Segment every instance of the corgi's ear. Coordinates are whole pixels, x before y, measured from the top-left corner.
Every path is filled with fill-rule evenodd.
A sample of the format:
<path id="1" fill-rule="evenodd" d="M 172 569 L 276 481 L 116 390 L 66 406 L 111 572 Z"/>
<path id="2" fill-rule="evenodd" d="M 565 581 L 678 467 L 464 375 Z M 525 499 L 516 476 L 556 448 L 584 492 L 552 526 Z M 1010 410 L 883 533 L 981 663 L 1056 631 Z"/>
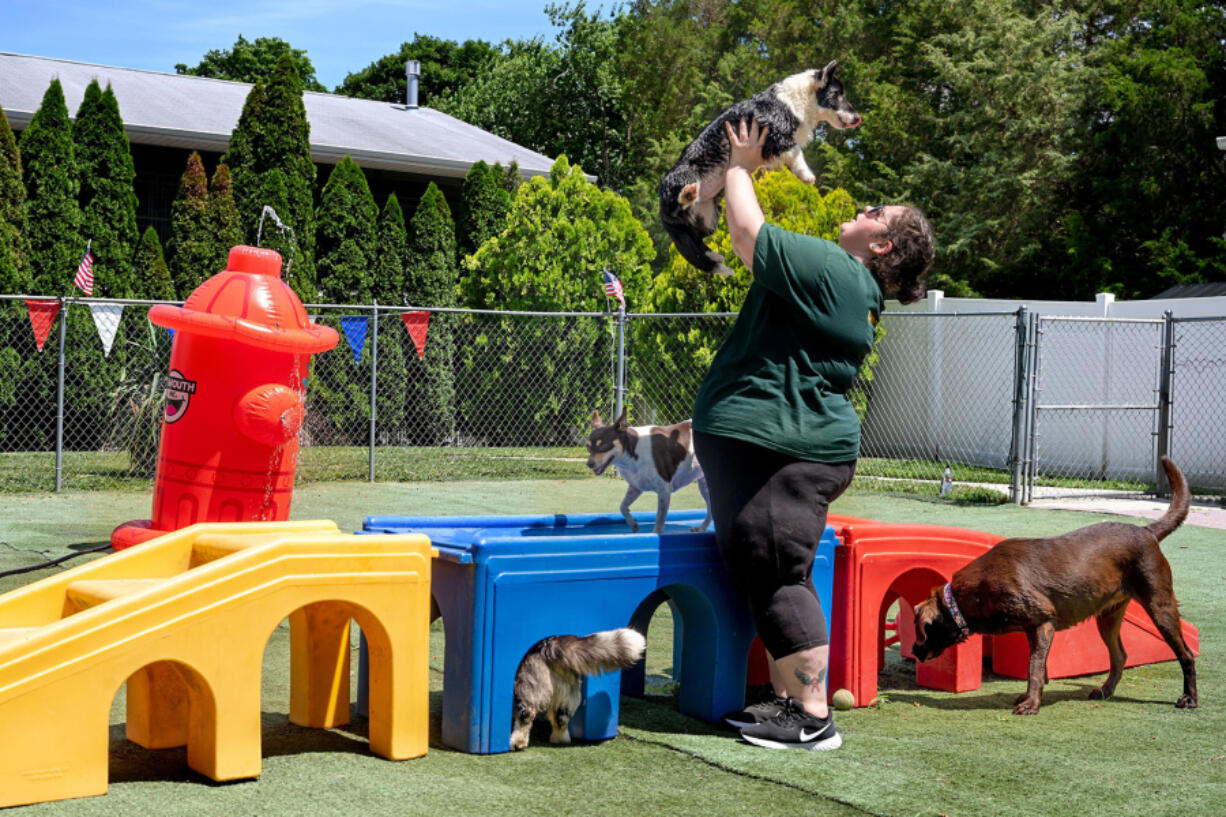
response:
<path id="1" fill-rule="evenodd" d="M 616 421 L 615 425 L 620 429 L 624 429 L 628 426 L 627 420 L 627 416 L 626 409 L 624 408 L 620 415 Z"/>
<path id="2" fill-rule="evenodd" d="M 591 424 L 593 429 L 598 429 L 603 425 L 598 411 L 594 411 L 591 420 Z"/>

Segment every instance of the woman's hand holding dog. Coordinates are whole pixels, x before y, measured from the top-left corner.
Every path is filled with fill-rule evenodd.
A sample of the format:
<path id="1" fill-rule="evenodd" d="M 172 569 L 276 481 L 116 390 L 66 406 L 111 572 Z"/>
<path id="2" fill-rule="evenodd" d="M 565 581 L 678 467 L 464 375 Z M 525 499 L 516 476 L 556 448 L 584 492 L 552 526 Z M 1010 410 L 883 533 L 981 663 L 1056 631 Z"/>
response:
<path id="1" fill-rule="evenodd" d="M 725 129 L 728 136 L 730 148 L 729 166 L 743 168 L 751 173 L 763 164 L 762 151 L 770 126 L 760 128 L 756 119 L 751 116 L 748 120 L 740 119 L 739 128 L 734 128 L 732 122 L 725 122 Z"/>

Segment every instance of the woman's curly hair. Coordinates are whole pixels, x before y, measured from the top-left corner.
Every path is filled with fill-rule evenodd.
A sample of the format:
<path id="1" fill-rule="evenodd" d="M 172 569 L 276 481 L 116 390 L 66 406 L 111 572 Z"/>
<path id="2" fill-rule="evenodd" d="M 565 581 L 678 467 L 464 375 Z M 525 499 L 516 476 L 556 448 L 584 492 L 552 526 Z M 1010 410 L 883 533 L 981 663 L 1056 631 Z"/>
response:
<path id="1" fill-rule="evenodd" d="M 926 293 L 924 279 L 934 259 L 935 247 L 931 226 L 921 210 L 912 206 L 907 206 L 889 222 L 887 238 L 892 242 L 892 249 L 888 252 L 873 257 L 868 265 L 870 270 L 878 280 L 885 292 L 896 291 L 896 297 L 903 305 L 922 299 Z"/>

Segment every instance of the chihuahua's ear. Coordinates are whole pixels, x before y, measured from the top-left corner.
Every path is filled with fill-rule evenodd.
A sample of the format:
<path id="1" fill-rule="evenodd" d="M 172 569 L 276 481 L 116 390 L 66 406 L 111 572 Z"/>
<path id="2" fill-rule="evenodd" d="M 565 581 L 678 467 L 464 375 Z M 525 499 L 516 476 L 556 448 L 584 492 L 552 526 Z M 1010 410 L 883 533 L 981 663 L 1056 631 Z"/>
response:
<path id="1" fill-rule="evenodd" d="M 627 419 L 627 413 L 624 407 L 615 424 L 619 429 L 624 429 L 628 426 Z"/>
<path id="2" fill-rule="evenodd" d="M 592 415 L 591 422 L 592 428 L 595 429 L 602 427 L 603 424 L 599 415 L 598 411 L 594 411 Z"/>

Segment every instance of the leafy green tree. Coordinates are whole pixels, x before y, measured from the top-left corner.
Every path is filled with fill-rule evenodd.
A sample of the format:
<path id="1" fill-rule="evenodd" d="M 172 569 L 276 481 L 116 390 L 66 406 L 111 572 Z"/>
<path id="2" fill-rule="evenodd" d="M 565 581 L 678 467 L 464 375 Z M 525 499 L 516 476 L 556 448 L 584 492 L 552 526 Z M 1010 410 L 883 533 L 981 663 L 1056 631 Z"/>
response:
<path id="1" fill-rule="evenodd" d="M 291 61 L 306 90 L 323 92 L 327 90 L 316 78 L 315 69 L 305 50 L 292 48 L 290 44 L 277 37 L 258 37 L 252 42 L 247 40 L 240 34 L 232 49 L 216 49 L 208 51 L 197 66 L 190 68 L 184 63 L 175 64 L 175 73 L 251 83 L 270 82 L 279 61 L 284 57 Z"/>
<path id="2" fill-rule="evenodd" d="M 316 171 L 310 155 L 309 125 L 306 119 L 301 82 L 288 55 L 282 55 L 267 87 L 257 82 L 249 93 L 232 137 L 229 150 L 222 159 L 231 169 L 236 203 L 248 243 L 255 245 L 260 239 L 264 207 L 271 206 L 287 229 L 280 229 L 270 218 L 264 220 L 262 245 L 281 251 L 288 271 L 286 280 L 303 301 L 312 302 L 318 298 L 314 266 L 314 228 L 313 195 Z"/>
<path id="3" fill-rule="evenodd" d="M 555 162 L 548 177 L 533 177 L 518 189 L 504 231 L 488 240 L 465 262 L 468 272 L 461 285 L 465 302 L 477 307 L 515 310 L 600 312 L 610 308 L 601 286 L 600 271 L 605 267 L 619 275 L 629 307 L 633 310 L 646 302 L 654 250 L 649 237 L 631 213 L 628 201 L 587 181 L 581 169 L 562 156 Z M 459 363 L 465 388 L 461 404 L 464 434 L 498 445 L 573 444 L 593 409 L 608 407 L 611 388 L 612 331 L 608 320 L 573 318 L 554 319 L 477 316 L 466 329 L 472 336 Z"/>
<path id="4" fill-rule="evenodd" d="M 539 39 L 507 43 L 507 54 L 435 106 L 446 113 L 549 156 L 564 154 L 597 175 L 602 185 L 621 190 L 634 170 L 627 158 L 635 148 L 624 109 L 631 103 L 622 80 L 618 60 L 624 16 L 602 17 L 599 12 L 589 14 L 581 1 L 572 6 L 546 6 L 554 25 L 561 29 L 556 47 Z"/>
<path id="5" fill-rule="evenodd" d="M 1226 7 L 1219 3 L 1197 3 L 1186 0 L 1159 0 L 1143 4 L 1115 2 L 1099 4 L 1087 18 L 1085 39 L 1094 44 L 1084 55 L 1092 76 L 1069 152 L 1075 157 L 1070 205 L 1052 273 L 1042 280 L 1047 291 L 1081 295 L 1109 289 L 1126 298 L 1146 297 L 1174 284 L 1226 278 L 1226 243 L 1222 239 L 1222 190 L 1226 188 L 1226 169 L 1214 139 L 1226 131 L 1226 115 L 1221 102 L 1226 92 Z"/>
<path id="6" fill-rule="evenodd" d="M 109 84 L 104 92 L 95 79 L 87 87 L 74 124 L 74 150 L 80 182 L 79 202 L 82 214 L 82 235 L 91 242 L 96 293 L 113 297 L 129 297 L 135 287 L 132 272 L 132 260 L 139 237 L 136 223 L 137 199 L 134 187 L 135 167 L 116 98 Z"/>
<path id="7" fill-rule="evenodd" d="M 206 269 L 210 276 L 226 268 L 230 249 L 244 243 L 244 237 L 239 215 L 234 199 L 230 169 L 226 164 L 222 163 L 217 166 L 211 179 L 206 216 L 211 248 Z"/>
<path id="8" fill-rule="evenodd" d="M 167 248 L 169 274 L 173 283 L 170 299 L 174 299 L 176 291 L 185 298 L 202 282 L 218 270 L 212 268 L 215 250 L 211 227 L 207 219 L 209 199 L 208 181 L 202 160 L 198 152 L 193 151 L 189 157 L 171 211 L 171 227 Z M 142 237 L 142 252 L 147 244 L 147 237 Z M 149 265 L 142 268 L 149 271 Z"/>
<path id="9" fill-rule="evenodd" d="M 500 166 L 491 167 L 480 159 L 472 166 L 463 183 L 459 217 L 456 225 L 458 252 L 461 257 L 472 254 L 489 238 L 501 232 L 511 205 L 512 193 L 504 182 L 505 176 Z"/>
<path id="10" fill-rule="evenodd" d="M 417 444 L 436 445 L 452 439 L 456 430 L 454 363 L 454 317 L 446 313 L 432 313 L 425 356 L 418 360 L 414 354 L 408 361 L 405 423 L 409 440 Z M 455 226 L 450 209 L 441 191 L 432 181 L 420 200 L 410 223 L 405 281 L 405 298 L 412 306 L 455 307 L 457 283 Z"/>
<path id="11" fill-rule="evenodd" d="M 361 70 L 347 75 L 334 92 L 349 96 L 395 103 L 405 103 L 407 82 L 405 64 L 409 60 L 419 60 L 421 71 L 418 84 L 419 105 L 434 107 L 435 100 L 452 94 L 486 71 L 501 55 L 500 49 L 481 40 L 469 40 L 460 45 L 453 41 L 415 33 L 413 41 L 402 43 L 398 52 L 384 56 Z"/>
<path id="12" fill-rule="evenodd" d="M 144 299 L 172 301 L 176 299 L 176 291 L 156 230 L 150 225 L 143 234 L 133 264 L 141 286 L 135 296 Z M 183 294 L 190 294 L 191 289 Z"/>
<path id="13" fill-rule="evenodd" d="M 86 246 L 80 237 L 81 215 L 78 200 L 79 185 L 70 123 L 62 87 L 58 79 L 53 79 L 40 105 L 20 139 L 26 197 L 26 213 L 24 237 L 31 289 L 34 294 L 58 294 L 66 291 Z"/>
<path id="14" fill-rule="evenodd" d="M 24 292 L 26 288 L 24 265 L 22 261 L 22 239 L 25 222 L 25 191 L 22 179 L 22 165 L 20 151 L 4 111 L 0 107 L 0 248 L 0 293 L 13 294 Z"/>
<path id="15" fill-rule="evenodd" d="M 370 303 L 373 298 L 378 211 L 363 171 L 347 154 L 333 169 L 321 192 L 317 216 L 317 272 L 321 297 L 332 303 Z"/>

